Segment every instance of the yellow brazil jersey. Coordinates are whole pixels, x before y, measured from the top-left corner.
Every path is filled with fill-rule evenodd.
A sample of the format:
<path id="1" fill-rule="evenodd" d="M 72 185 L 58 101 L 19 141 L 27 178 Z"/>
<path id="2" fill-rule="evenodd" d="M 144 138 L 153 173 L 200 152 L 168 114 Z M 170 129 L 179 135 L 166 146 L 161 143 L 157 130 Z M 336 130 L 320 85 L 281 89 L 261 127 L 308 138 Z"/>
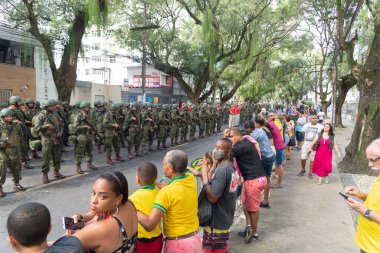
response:
<path id="1" fill-rule="evenodd" d="M 368 253 L 373 252 L 380 252 L 380 225 L 376 222 L 366 218 L 362 215 L 359 215 L 358 220 L 358 226 L 356 235 L 355 242 L 359 247 L 359 248 Z M 380 213 L 380 177 L 378 177 L 377 181 L 371 189 L 364 203 L 365 207 L 377 213 Z"/>
<path id="2" fill-rule="evenodd" d="M 283 130 L 283 126 L 280 120 L 278 119 L 277 118 L 274 122 L 274 123 L 277 127 L 279 130 L 282 137 L 282 139 L 284 139 Z"/>
<path id="3" fill-rule="evenodd" d="M 169 184 L 160 190 L 155 200 L 154 207 L 164 212 L 164 233 L 166 237 L 175 237 L 189 234 L 198 230 L 199 222 L 197 214 L 198 208 L 198 201 L 196 180 L 192 174 L 185 174 L 171 180 Z"/>
<path id="4" fill-rule="evenodd" d="M 140 211 L 146 215 L 149 215 L 150 212 L 153 207 L 154 202 L 159 190 L 154 184 L 150 184 L 152 185 L 147 185 L 134 192 L 130 197 L 129 195 L 129 200 L 133 203 L 136 208 L 136 210 Z M 139 223 L 138 226 L 138 238 L 146 238 L 148 239 L 153 238 L 158 236 L 162 233 L 161 226 L 161 222 L 159 222 L 156 226 L 151 232 L 147 232 Z"/>

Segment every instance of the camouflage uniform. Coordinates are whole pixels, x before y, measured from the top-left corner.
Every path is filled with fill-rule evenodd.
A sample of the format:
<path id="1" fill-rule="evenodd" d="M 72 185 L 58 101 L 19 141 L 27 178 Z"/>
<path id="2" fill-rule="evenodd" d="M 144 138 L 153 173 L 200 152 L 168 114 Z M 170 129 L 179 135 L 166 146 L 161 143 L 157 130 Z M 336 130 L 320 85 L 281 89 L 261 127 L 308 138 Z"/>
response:
<path id="1" fill-rule="evenodd" d="M 59 179 L 64 177 L 59 171 L 60 167 L 62 152 L 62 145 L 61 140 L 63 133 L 63 126 L 60 121 L 60 120 L 54 112 L 55 101 L 49 100 L 43 104 L 43 110 L 37 116 L 34 128 L 37 133 L 41 136 L 42 148 L 42 163 L 43 183 L 49 183 L 48 174 L 50 161 L 53 160 L 54 176 Z"/>
<path id="2" fill-rule="evenodd" d="M 161 143 L 164 148 L 167 148 L 166 144 L 166 140 L 168 136 L 169 118 L 169 106 L 170 105 L 166 104 L 162 106 L 162 110 L 158 113 L 158 119 L 157 123 L 159 128 L 158 138 L 157 149 L 160 150 L 161 148 Z"/>
<path id="3" fill-rule="evenodd" d="M 81 164 L 83 156 L 86 155 L 87 159 L 87 169 L 95 169 L 92 163 L 93 155 L 92 155 L 94 135 L 95 128 L 94 127 L 93 120 L 91 116 L 90 111 L 86 111 L 86 108 L 90 108 L 90 103 L 82 101 L 80 105 L 81 110 L 75 118 L 74 122 L 73 127 L 77 135 L 77 145 L 75 154 L 75 158 L 77 166 L 77 173 L 82 175 L 83 171 L 81 169 Z"/>
<path id="4" fill-rule="evenodd" d="M 103 128 L 106 154 L 107 156 L 107 163 L 110 165 L 114 164 L 113 163 L 111 158 L 112 152 L 112 145 L 114 149 L 116 154 L 115 160 L 118 161 L 123 161 L 123 160 L 120 156 L 120 147 L 121 143 L 120 141 L 122 130 L 121 132 L 121 127 L 117 122 L 116 117 L 116 113 L 119 108 L 117 104 L 112 104 L 109 110 L 104 114 L 103 121 Z"/>
<path id="5" fill-rule="evenodd" d="M 181 117 L 179 113 L 177 108 L 178 106 L 177 104 L 173 104 L 172 107 L 170 121 L 170 132 L 171 142 L 171 146 L 174 146 L 179 145 L 178 142 L 179 132 L 179 128 L 181 124 Z"/>
<path id="6" fill-rule="evenodd" d="M 139 113 L 137 111 L 137 104 L 133 104 L 131 110 L 127 115 L 125 119 L 123 129 L 127 130 L 128 132 L 128 159 L 132 159 L 134 155 L 132 153 L 132 147 L 135 147 L 135 155 L 139 156 L 140 137 L 141 129 L 141 121 Z"/>
<path id="7" fill-rule="evenodd" d="M 5 121 L 4 116 L 13 116 L 13 112 L 8 109 L 2 109 L 0 113 L 2 120 L 0 123 L 0 197 L 4 197 L 5 195 L 3 191 L 2 186 L 5 182 L 6 178 L 6 174 L 7 168 L 10 168 L 13 177 L 14 185 L 14 189 L 18 191 L 22 191 L 27 190 L 18 183 L 21 179 L 21 153 L 20 146 L 22 139 L 22 131 L 21 127 L 17 124 L 11 121 L 9 123 Z"/>
<path id="8" fill-rule="evenodd" d="M 190 126 L 190 141 L 192 141 L 196 139 L 194 136 L 196 131 L 196 126 L 198 123 L 199 119 L 199 115 L 197 111 L 197 108 L 192 106 L 189 112 Z"/>
<path id="9" fill-rule="evenodd" d="M 189 117 L 188 106 L 184 104 L 185 108 L 182 108 L 180 112 L 181 118 L 181 142 L 183 143 L 188 142 L 187 137 L 189 121 Z"/>
<path id="10" fill-rule="evenodd" d="M 203 138 L 205 137 L 205 133 L 207 121 L 207 114 L 206 109 L 207 111 L 207 107 L 206 105 L 202 105 L 200 108 L 199 115 L 199 138 Z"/>
<path id="11" fill-rule="evenodd" d="M 32 131 L 32 127 L 34 126 L 35 122 L 35 118 L 39 111 L 38 110 L 35 106 L 35 103 L 33 99 L 29 98 L 25 100 L 25 108 L 24 113 L 26 117 L 27 121 L 31 122 L 29 128 L 33 138 L 29 140 L 29 147 L 32 152 L 32 155 L 34 159 L 41 158 L 36 151 L 42 149 L 41 141 L 39 136 L 33 136 Z"/>
<path id="12" fill-rule="evenodd" d="M 153 142 L 155 125 L 154 116 L 150 106 L 147 106 L 149 107 L 145 110 L 141 112 L 141 117 L 143 125 L 143 130 L 142 147 L 144 154 L 147 154 L 147 145 L 149 149 L 149 151 L 153 151 L 152 146 Z"/>

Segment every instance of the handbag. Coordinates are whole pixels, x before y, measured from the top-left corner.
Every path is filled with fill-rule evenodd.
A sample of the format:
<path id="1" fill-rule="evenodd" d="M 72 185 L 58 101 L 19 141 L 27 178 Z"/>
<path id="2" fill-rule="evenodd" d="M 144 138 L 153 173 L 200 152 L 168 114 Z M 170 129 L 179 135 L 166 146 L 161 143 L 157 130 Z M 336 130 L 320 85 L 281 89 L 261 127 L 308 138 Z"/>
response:
<path id="1" fill-rule="evenodd" d="M 207 184 L 204 184 L 202 188 L 200 193 L 198 197 L 198 212 L 199 226 L 202 227 L 209 226 L 212 220 L 212 206 L 213 206 L 207 199 L 206 192 L 206 188 Z"/>
<path id="2" fill-rule="evenodd" d="M 296 146 L 296 141 L 294 137 L 292 137 L 292 139 L 291 137 L 287 146 L 291 147 Z"/>

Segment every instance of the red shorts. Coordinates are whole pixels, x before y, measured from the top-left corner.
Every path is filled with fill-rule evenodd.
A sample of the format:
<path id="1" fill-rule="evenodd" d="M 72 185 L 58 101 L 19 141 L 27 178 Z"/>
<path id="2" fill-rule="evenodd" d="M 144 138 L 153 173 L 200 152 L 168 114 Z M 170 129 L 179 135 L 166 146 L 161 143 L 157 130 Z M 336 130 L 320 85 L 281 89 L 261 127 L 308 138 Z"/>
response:
<path id="1" fill-rule="evenodd" d="M 151 241 L 147 241 L 138 239 L 137 242 L 137 249 L 136 253 L 160 253 L 162 252 L 163 242 L 163 238 L 162 233 L 161 235 L 155 238 L 155 239 Z"/>
<path id="2" fill-rule="evenodd" d="M 265 176 L 263 177 L 257 178 L 252 180 L 248 180 L 244 181 L 244 186 L 242 194 L 242 201 L 245 205 L 248 212 L 255 212 L 259 210 L 260 206 L 261 195 L 261 191 L 263 190 L 267 183 L 267 180 Z"/>

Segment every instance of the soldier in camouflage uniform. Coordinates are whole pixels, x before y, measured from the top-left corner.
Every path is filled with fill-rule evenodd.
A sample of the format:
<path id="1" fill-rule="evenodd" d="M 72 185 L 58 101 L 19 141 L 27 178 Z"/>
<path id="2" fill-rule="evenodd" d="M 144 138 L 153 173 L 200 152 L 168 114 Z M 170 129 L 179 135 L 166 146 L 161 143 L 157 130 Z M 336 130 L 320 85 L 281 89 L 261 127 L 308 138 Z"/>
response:
<path id="1" fill-rule="evenodd" d="M 93 157 L 92 153 L 93 147 L 94 134 L 96 130 L 94 127 L 93 120 L 91 116 L 90 109 L 90 103 L 88 102 L 82 101 L 79 106 L 81 110 L 75 118 L 74 123 L 74 129 L 77 135 L 77 145 L 75 155 L 76 162 L 77 168 L 77 174 L 83 174 L 81 167 L 82 159 L 86 154 L 87 160 L 87 169 L 95 170 L 96 169 L 92 162 Z"/>
<path id="2" fill-rule="evenodd" d="M 217 105 L 216 110 L 216 117 L 217 131 L 218 133 L 221 132 L 221 127 L 223 123 L 223 113 L 222 109 L 220 105 Z"/>
<path id="3" fill-rule="evenodd" d="M 33 118 L 37 115 L 39 111 L 38 110 L 35 106 L 35 102 L 33 99 L 29 98 L 25 100 L 25 107 L 24 114 L 28 122 L 31 122 L 30 126 L 27 127 L 29 127 L 29 131 L 31 132 L 31 128 L 33 125 Z M 36 139 L 32 134 L 33 139 L 30 139 L 29 142 L 29 147 L 32 152 L 32 157 L 36 159 L 42 158 L 38 155 L 37 150 L 41 144 L 38 138 Z"/>
<path id="4" fill-rule="evenodd" d="M 140 139 L 141 127 L 141 122 L 140 115 L 137 110 L 138 104 L 136 104 L 136 103 L 132 105 L 131 109 L 127 115 L 124 124 L 123 129 L 128 131 L 128 157 L 129 159 L 133 159 L 134 155 L 139 156 Z M 132 150 L 133 146 L 135 148 L 135 152 L 133 155 Z"/>
<path id="5" fill-rule="evenodd" d="M 115 113 L 115 117 L 118 125 L 119 124 L 121 126 L 123 125 L 126 117 L 126 114 L 124 112 L 124 104 L 120 103 L 122 104 L 117 104 L 118 108 L 118 109 Z M 119 140 L 121 143 L 121 147 L 125 148 L 127 147 L 125 143 L 125 136 L 123 132 L 124 131 L 120 131 L 120 136 Z"/>
<path id="6" fill-rule="evenodd" d="M 94 108 L 91 112 L 94 123 L 94 128 L 95 126 L 98 133 L 98 137 L 97 135 L 95 139 L 95 144 L 97 147 L 97 152 L 98 154 L 102 154 L 103 153 L 101 145 L 103 144 L 104 140 L 104 134 L 103 121 L 105 113 L 104 103 L 100 101 L 96 101 L 95 103 L 94 101 Z"/>
<path id="7" fill-rule="evenodd" d="M 206 116 L 207 114 L 206 121 L 206 136 L 210 136 L 212 131 L 212 124 L 213 118 L 212 120 L 213 115 L 212 110 L 212 106 L 206 105 Z"/>
<path id="8" fill-rule="evenodd" d="M 157 124 L 159 129 L 157 145 L 157 150 L 161 150 L 161 143 L 163 148 L 167 148 L 166 144 L 166 140 L 168 136 L 169 120 L 169 114 L 170 114 L 169 110 L 170 108 L 168 104 L 164 104 L 162 107 L 162 109 L 158 114 L 158 119 Z"/>
<path id="9" fill-rule="evenodd" d="M 146 109 L 141 111 L 141 116 L 143 127 L 142 147 L 143 151 L 144 154 L 148 154 L 148 152 L 147 145 L 149 149 L 149 151 L 153 151 L 152 147 L 154 135 L 154 131 L 156 126 L 155 124 L 154 115 L 152 111 L 152 106 L 150 105 L 145 105 Z"/>
<path id="10" fill-rule="evenodd" d="M 194 137 L 196 130 L 196 125 L 197 125 L 199 121 L 199 117 L 196 106 L 195 107 L 192 103 L 190 106 L 189 104 L 189 112 L 190 130 L 190 141 L 196 140 L 196 138 Z"/>
<path id="11" fill-rule="evenodd" d="M 21 179 L 21 152 L 20 147 L 22 135 L 22 131 L 21 127 L 17 124 L 13 122 L 13 111 L 5 108 L 0 111 L 1 120 L 0 125 L 0 198 L 5 196 L 2 186 L 5 182 L 6 178 L 6 172 L 7 168 L 10 168 L 12 173 L 14 184 L 14 190 L 19 191 L 25 191 L 26 189 L 18 183 Z"/>
<path id="12" fill-rule="evenodd" d="M 182 120 L 178 110 L 178 104 L 173 104 L 172 107 L 170 117 L 170 128 L 171 146 L 173 147 L 177 145 L 179 145 L 178 140 L 179 134 L 179 130 L 181 123 Z"/>
<path id="13" fill-rule="evenodd" d="M 47 101 L 42 104 L 43 109 L 37 116 L 34 128 L 37 133 L 41 136 L 42 148 L 42 163 L 43 183 L 45 184 L 49 183 L 48 173 L 50 169 L 49 166 L 51 160 L 53 160 L 54 173 L 54 177 L 58 179 L 65 178 L 59 171 L 60 167 L 62 152 L 62 145 L 61 140 L 63 133 L 63 126 L 60 120 L 55 113 L 56 101 L 52 99 Z"/>
<path id="14" fill-rule="evenodd" d="M 29 159 L 28 155 L 29 143 L 30 136 L 28 136 L 29 130 L 26 125 L 27 124 L 31 126 L 31 122 L 27 121 L 24 114 L 20 109 L 21 103 L 21 98 L 17 96 L 12 96 L 9 100 L 10 107 L 8 108 L 12 110 L 14 114 L 13 118 L 14 122 L 15 122 L 20 125 L 22 130 L 21 147 L 21 151 L 22 167 L 26 169 L 30 169 L 32 168 L 27 162 Z"/>
<path id="15" fill-rule="evenodd" d="M 59 118 L 63 126 L 62 143 L 64 147 L 68 147 L 68 124 L 69 118 L 68 120 L 68 115 L 64 109 L 63 104 L 63 102 L 59 101 L 57 101 L 56 106 L 55 113 L 58 118 Z M 66 152 L 64 148 L 63 147 L 63 152 Z"/>
<path id="16" fill-rule="evenodd" d="M 104 131 L 103 129 L 104 135 L 105 147 L 107 158 L 107 162 L 109 165 L 113 165 L 113 162 L 111 157 L 112 155 L 112 147 L 113 145 L 116 155 L 115 160 L 118 161 L 124 161 L 120 156 L 120 147 L 121 143 L 120 139 L 122 136 L 122 129 L 120 124 L 118 124 L 117 119 L 117 111 L 120 109 L 118 104 L 112 104 L 109 110 L 104 114 L 102 127 L 103 125 Z"/>
<path id="17" fill-rule="evenodd" d="M 207 105 L 201 105 L 203 106 L 199 106 L 199 137 L 200 139 L 205 138 L 205 133 L 207 121 Z"/>
<path id="18" fill-rule="evenodd" d="M 189 114 L 188 105 L 186 104 L 184 104 L 180 111 L 181 121 L 181 142 L 183 143 L 188 142 L 187 137 L 189 123 L 190 119 L 189 118 Z"/>

